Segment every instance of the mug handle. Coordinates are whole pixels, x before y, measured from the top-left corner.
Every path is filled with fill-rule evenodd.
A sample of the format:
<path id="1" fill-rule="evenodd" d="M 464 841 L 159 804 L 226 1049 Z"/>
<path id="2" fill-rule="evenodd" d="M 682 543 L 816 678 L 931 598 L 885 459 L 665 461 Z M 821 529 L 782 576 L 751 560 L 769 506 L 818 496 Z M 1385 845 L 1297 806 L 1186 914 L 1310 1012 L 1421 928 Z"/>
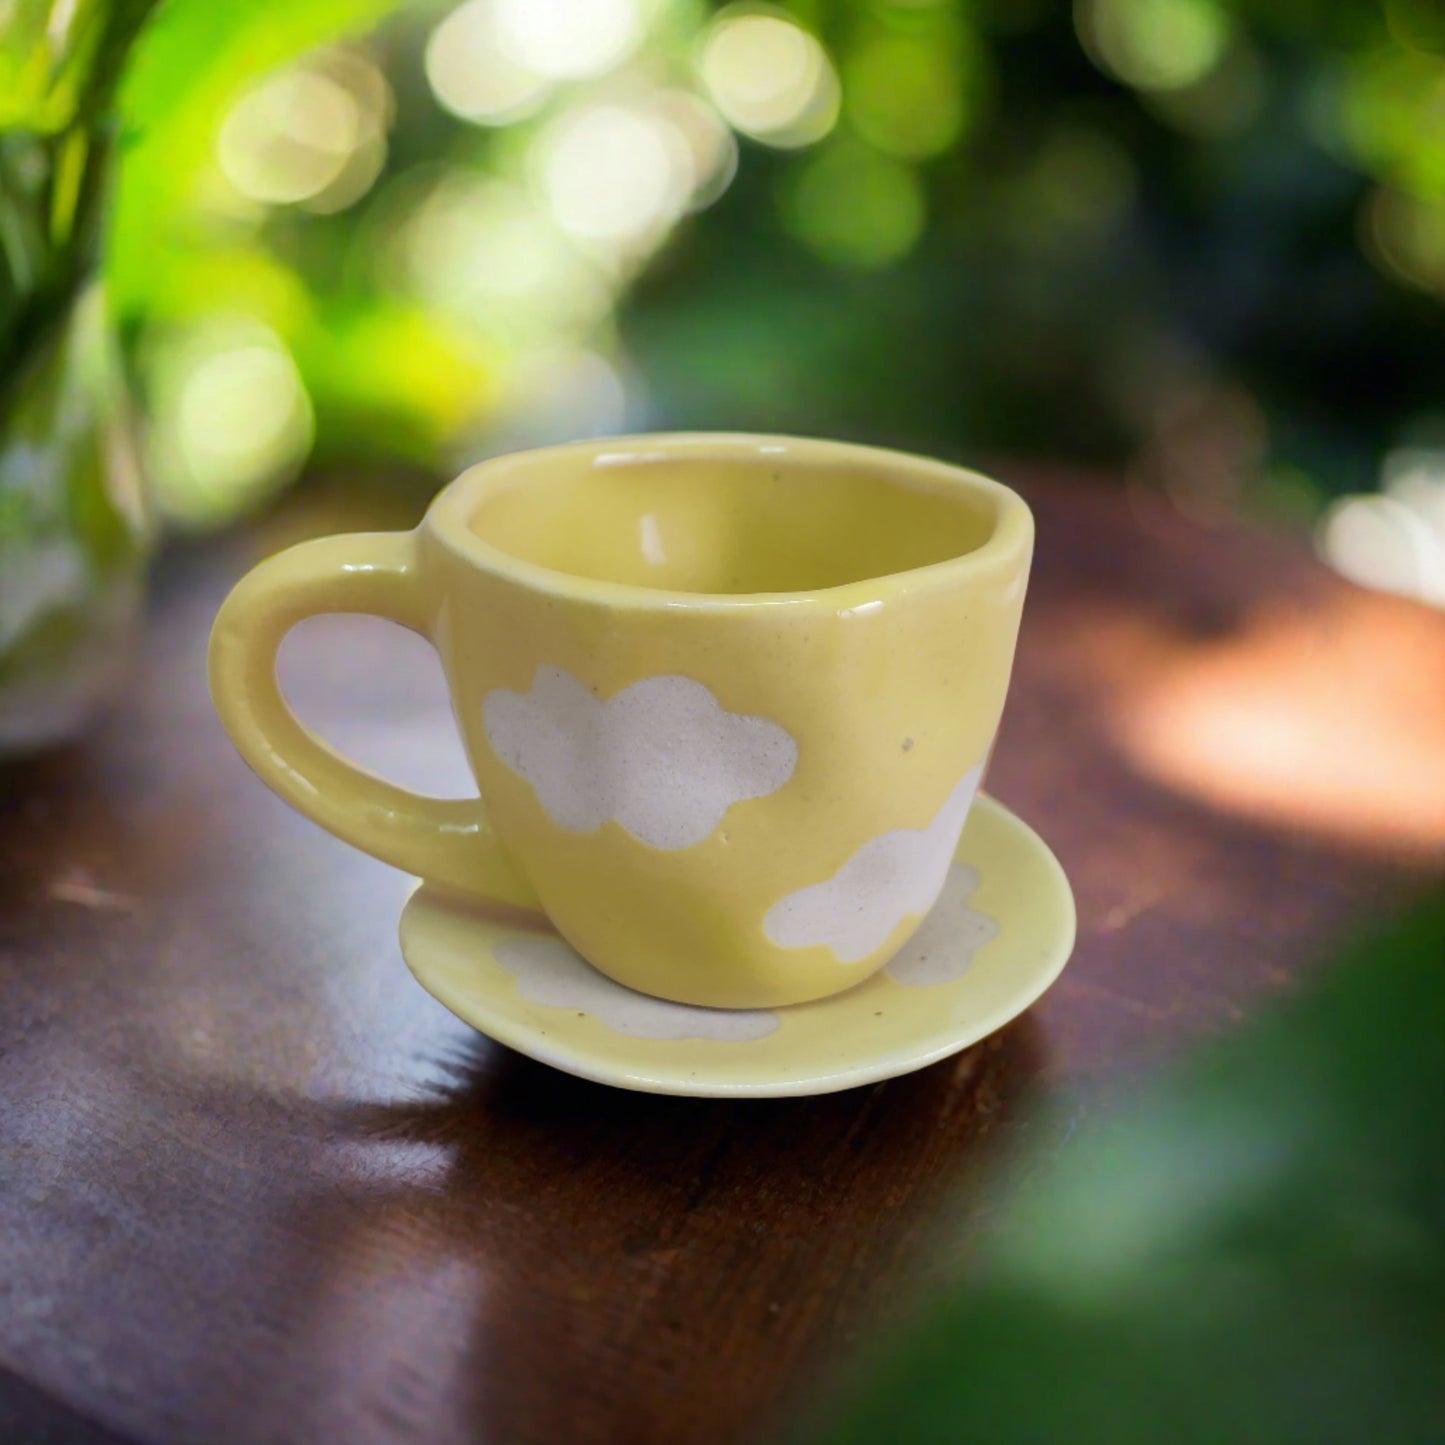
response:
<path id="1" fill-rule="evenodd" d="M 307 541 L 262 561 L 235 586 L 215 618 L 209 646 L 209 683 L 214 704 L 238 751 L 263 782 L 299 811 L 350 845 L 442 889 L 539 911 L 537 896 L 503 853 L 479 799 L 439 799 L 419 795 L 382 780 L 343 758 L 296 717 L 282 696 L 276 676 L 277 653 L 288 631 L 307 616 L 332 612 L 360 613 L 387 619 L 431 639 L 426 591 L 419 576 L 415 533 L 359 533 Z"/>

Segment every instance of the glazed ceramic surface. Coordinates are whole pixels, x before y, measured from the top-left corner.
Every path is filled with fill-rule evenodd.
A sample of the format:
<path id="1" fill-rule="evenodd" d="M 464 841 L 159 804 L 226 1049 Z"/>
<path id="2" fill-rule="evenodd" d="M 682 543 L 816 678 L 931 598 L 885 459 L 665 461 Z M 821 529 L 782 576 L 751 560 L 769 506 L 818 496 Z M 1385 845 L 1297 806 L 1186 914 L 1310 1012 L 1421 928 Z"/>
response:
<path id="1" fill-rule="evenodd" d="M 938 900 L 922 926 L 882 970 L 845 994 L 777 1009 L 718 1010 L 678 1004 L 631 991 L 591 968 L 553 929 L 529 927 L 422 888 L 409 901 L 401 922 L 402 949 L 416 977 L 444 1005 L 485 1034 L 547 1064 L 599 1082 L 653 1092 L 695 1095 L 768 1096 L 816 1093 L 851 1087 L 914 1070 L 980 1040 L 1025 1009 L 1054 981 L 1068 957 L 1074 938 L 1074 903 L 1060 866 L 1036 834 L 993 800 L 982 796 L 973 807 Z"/>
<path id="2" fill-rule="evenodd" d="M 577 953 L 630 989 L 694 1005 L 768 1008 L 842 992 L 876 971 L 904 945 L 942 889 L 1003 707 L 1031 554 L 1032 520 L 1022 500 L 994 481 L 938 463 L 842 444 L 771 438 L 681 435 L 591 442 L 507 457 L 476 466 L 443 491 L 416 533 L 337 537 L 303 545 L 266 562 L 240 584 L 217 618 L 210 660 L 215 701 L 243 755 L 281 795 L 343 838 L 445 890 L 540 910 Z M 378 613 L 424 633 L 438 646 L 482 802 L 424 800 L 356 771 L 297 723 L 275 689 L 274 654 L 289 626 L 326 609 Z"/>

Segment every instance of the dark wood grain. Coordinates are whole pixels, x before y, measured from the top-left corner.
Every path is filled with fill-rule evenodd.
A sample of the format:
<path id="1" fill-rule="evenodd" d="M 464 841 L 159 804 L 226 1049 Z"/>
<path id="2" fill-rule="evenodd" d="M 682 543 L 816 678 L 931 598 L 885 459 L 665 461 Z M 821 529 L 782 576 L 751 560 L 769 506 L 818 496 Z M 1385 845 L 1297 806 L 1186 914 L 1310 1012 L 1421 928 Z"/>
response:
<path id="1" fill-rule="evenodd" d="M 720 1442 L 757 1437 L 948 1261 L 977 1246 L 1007 1187 L 993 1165 L 1014 1144 L 1066 1149 L 1074 1120 L 1199 1036 L 1229 1026 L 1312 965 L 1323 942 L 1361 911 L 1385 906 L 1440 869 L 1440 851 L 1311 823 L 1251 820 L 1144 777 L 1119 738 L 1143 669 L 1182 665 L 1281 601 L 1307 618 L 1353 595 L 1288 544 L 1242 532 L 1209 532 L 1129 507 L 1118 493 L 1025 478 L 1040 519 L 1040 551 L 1017 678 L 990 786 L 1049 837 L 1077 885 L 1082 930 L 1075 961 L 1046 1000 L 996 1038 L 913 1077 L 822 1099 L 741 1104 L 652 1098 L 587 1085 L 510 1054 L 460 1025 L 410 981 L 394 937 L 409 882 L 316 831 L 255 783 L 229 748 L 204 694 L 203 649 L 209 620 L 229 583 L 261 552 L 304 531 L 372 519 L 293 507 L 242 540 L 170 557 L 161 570 L 152 622 L 127 695 L 87 745 L 0 777 L 0 1364 L 0 1419 L 27 1420 L 30 1439 L 166 1442 Z M 464 787 L 436 665 L 417 639 L 352 618 L 301 628 L 283 662 L 290 690 L 307 716 L 364 760 L 415 786 Z M 1445 656 L 1444 623 L 1401 606 L 1377 614 L 1382 649 L 1402 627 Z M 1029 1104 L 1044 1097 L 1060 1107 L 1042 1123 Z"/>

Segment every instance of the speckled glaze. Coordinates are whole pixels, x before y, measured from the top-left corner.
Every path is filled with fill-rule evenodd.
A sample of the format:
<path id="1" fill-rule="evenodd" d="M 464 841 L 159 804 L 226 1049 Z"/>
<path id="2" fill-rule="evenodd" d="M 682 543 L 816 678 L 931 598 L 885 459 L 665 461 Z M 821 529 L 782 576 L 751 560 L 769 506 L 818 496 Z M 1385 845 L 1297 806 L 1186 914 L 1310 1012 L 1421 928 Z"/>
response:
<path id="1" fill-rule="evenodd" d="M 211 652 L 212 695 L 241 753 L 279 794 L 342 838 L 446 891 L 541 911 L 567 943 L 604 974 L 635 990 L 685 1004 L 761 1010 L 842 992 L 875 972 L 904 945 L 937 895 L 1002 711 L 1030 563 L 1033 521 L 1021 499 L 994 481 L 936 462 L 836 443 L 749 436 L 663 435 L 581 443 L 489 461 L 471 469 L 440 494 L 416 532 L 325 538 L 271 558 L 241 582 L 216 619 Z M 480 802 L 424 800 L 357 771 L 294 720 L 275 689 L 274 654 L 290 625 L 317 611 L 360 611 L 391 618 L 431 638 L 442 656 L 456 715 L 482 795 Z"/>

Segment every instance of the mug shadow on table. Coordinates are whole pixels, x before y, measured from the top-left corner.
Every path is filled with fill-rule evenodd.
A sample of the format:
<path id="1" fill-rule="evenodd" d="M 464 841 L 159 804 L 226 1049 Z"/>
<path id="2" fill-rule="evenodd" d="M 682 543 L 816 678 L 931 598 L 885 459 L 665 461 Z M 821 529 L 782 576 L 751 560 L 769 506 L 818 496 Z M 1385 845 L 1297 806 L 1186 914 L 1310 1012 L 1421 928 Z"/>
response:
<path id="1" fill-rule="evenodd" d="M 390 1103 L 292 1103 L 329 1145 L 343 1144 L 344 1177 L 293 1198 L 287 1232 L 309 1255 L 314 1294 L 302 1308 L 303 1351 L 347 1352 L 360 1383 L 371 1347 L 381 1360 L 407 1357 L 416 1427 L 436 1422 L 421 1401 L 455 1414 L 459 1436 L 484 1426 L 499 1438 L 660 1439 L 685 1425 L 689 1440 L 735 1439 L 827 1375 L 840 1356 L 898 1312 L 912 1295 L 899 1279 L 923 1280 L 957 1259 L 997 1193 L 996 1144 L 1016 1124 L 1023 1081 L 1037 1076 L 1044 1041 L 1026 1017 L 963 1055 L 886 1084 L 816 1098 L 742 1101 L 696 1100 L 625 1092 L 576 1079 L 477 1038 L 460 1040 L 434 1096 Z M 444 1156 L 446 1166 L 433 1178 L 367 1177 L 366 1157 L 399 1150 Z M 357 1270 L 383 1291 L 365 1306 L 387 1330 L 368 1344 L 353 1317 Z M 367 1388 L 383 1389 L 388 1370 L 376 1369 Z"/>

